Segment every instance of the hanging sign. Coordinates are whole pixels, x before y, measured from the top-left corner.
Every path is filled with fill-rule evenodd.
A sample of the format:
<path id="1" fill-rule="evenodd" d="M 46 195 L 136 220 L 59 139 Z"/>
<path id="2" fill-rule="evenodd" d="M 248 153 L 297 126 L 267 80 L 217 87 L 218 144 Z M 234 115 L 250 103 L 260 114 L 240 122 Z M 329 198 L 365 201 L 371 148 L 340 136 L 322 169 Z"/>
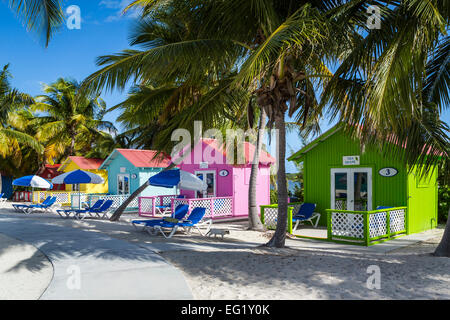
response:
<path id="1" fill-rule="evenodd" d="M 394 168 L 383 168 L 379 170 L 379 174 L 384 177 L 392 177 L 398 174 L 398 170 Z"/>
<path id="2" fill-rule="evenodd" d="M 343 156 L 343 165 L 359 165 L 360 163 L 360 156 Z"/>

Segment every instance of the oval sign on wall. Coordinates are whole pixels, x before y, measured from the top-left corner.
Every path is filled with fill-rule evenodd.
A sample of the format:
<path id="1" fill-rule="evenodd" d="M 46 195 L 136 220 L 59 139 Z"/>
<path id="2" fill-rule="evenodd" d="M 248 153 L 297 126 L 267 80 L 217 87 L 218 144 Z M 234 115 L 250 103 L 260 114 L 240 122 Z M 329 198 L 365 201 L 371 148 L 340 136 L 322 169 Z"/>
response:
<path id="1" fill-rule="evenodd" d="M 379 174 L 384 177 L 391 177 L 395 176 L 398 172 L 398 170 L 394 168 L 383 168 L 379 170 Z"/>
<path id="2" fill-rule="evenodd" d="M 229 173 L 228 170 L 222 169 L 224 170 L 219 171 L 219 175 L 222 177 L 224 177 L 228 176 Z"/>

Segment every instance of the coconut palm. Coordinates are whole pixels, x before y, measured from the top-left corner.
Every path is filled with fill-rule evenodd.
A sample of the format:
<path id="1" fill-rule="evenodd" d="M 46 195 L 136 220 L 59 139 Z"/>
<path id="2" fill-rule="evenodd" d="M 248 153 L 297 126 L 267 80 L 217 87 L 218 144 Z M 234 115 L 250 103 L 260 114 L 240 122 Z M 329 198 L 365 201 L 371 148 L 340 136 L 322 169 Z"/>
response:
<path id="1" fill-rule="evenodd" d="M 0 72 L 0 156 L 4 158 L 10 157 L 17 167 L 19 166 L 22 160 L 22 152 L 21 147 L 26 146 L 38 152 L 42 152 L 43 148 L 41 144 L 25 129 L 27 125 L 25 118 L 19 119 L 19 113 L 15 112 L 19 108 L 21 108 L 25 105 L 33 103 L 33 99 L 29 96 L 19 92 L 11 87 L 9 80 L 11 76 L 7 64 Z"/>
<path id="2" fill-rule="evenodd" d="M 279 1 L 263 0 L 235 1 L 177 1 L 137 0 L 130 5 L 142 7 L 145 16 L 163 8 L 194 15 L 204 20 L 196 26 L 196 38 L 152 46 L 148 50 L 124 52 L 120 55 L 106 57 L 107 66 L 89 79 L 90 85 L 96 88 L 122 86 L 130 79 L 145 80 L 150 76 L 156 79 L 174 79 L 186 74 L 196 80 L 205 73 L 205 67 L 219 66 L 238 54 L 238 72 L 233 82 L 254 95 L 259 108 L 264 109 L 269 119 L 268 126 L 278 129 L 280 137 L 278 155 L 280 159 L 277 178 L 279 203 L 276 233 L 267 245 L 284 247 L 287 215 L 287 193 L 284 163 L 285 153 L 285 115 L 295 116 L 305 129 L 309 119 L 315 119 L 327 109 L 353 132 L 362 135 L 364 143 L 373 144 L 384 150 L 404 159 L 412 168 L 419 164 L 429 168 L 436 164 L 436 157 L 427 156 L 423 146 L 426 142 L 434 150 L 446 151 L 449 147 L 446 126 L 439 119 L 439 106 L 424 102 L 422 87 L 432 92 L 428 97 L 445 97 L 445 72 L 448 60 L 441 54 L 432 55 L 447 27 L 448 2 L 442 1 L 421 1 L 415 0 L 393 1 Z M 367 23 L 367 7 L 372 4 L 380 5 L 383 14 L 382 31 L 370 29 Z M 444 84 L 426 86 L 427 70 L 437 70 L 436 83 Z M 338 62 L 343 61 L 334 76 L 326 69 L 326 61 Z M 320 103 L 316 103 L 314 89 L 317 85 L 326 88 Z M 400 154 L 394 146 L 407 144 L 407 152 Z M 432 61 L 441 61 L 441 68 L 432 68 Z M 190 10 L 178 10 L 188 3 Z M 252 113 L 252 104 L 248 113 Z"/>
<path id="3" fill-rule="evenodd" d="M 55 31 L 59 29 L 64 20 L 64 15 L 62 11 L 60 0 L 9 0 L 9 7 L 15 12 L 26 27 L 28 31 L 36 32 L 43 37 L 46 47 L 47 47 L 51 38 Z"/>
<path id="4" fill-rule="evenodd" d="M 60 78 L 55 82 L 49 85 L 45 85 L 43 90 L 46 94 L 35 97 L 36 103 L 31 106 L 32 110 L 37 113 L 33 124 L 38 127 L 36 137 L 46 145 L 46 152 L 48 156 L 55 159 L 59 159 L 79 153 L 85 154 L 92 150 L 92 145 L 95 140 L 103 136 L 102 130 L 108 132 L 115 133 L 116 129 L 110 122 L 102 120 L 106 107 L 105 103 L 98 95 L 86 93 L 85 91 L 80 90 L 80 86 L 75 80 L 68 80 Z"/>

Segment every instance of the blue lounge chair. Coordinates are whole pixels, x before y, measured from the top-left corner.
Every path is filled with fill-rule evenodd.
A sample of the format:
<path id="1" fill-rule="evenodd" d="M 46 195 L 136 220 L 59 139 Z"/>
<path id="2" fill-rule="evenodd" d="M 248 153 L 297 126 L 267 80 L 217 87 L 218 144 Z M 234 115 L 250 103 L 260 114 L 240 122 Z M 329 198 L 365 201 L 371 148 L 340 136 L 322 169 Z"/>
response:
<path id="1" fill-rule="evenodd" d="M 171 204 L 166 204 L 168 205 L 156 205 L 155 208 L 156 210 L 159 214 L 164 215 L 168 213 L 171 213 Z M 183 195 L 179 195 L 175 198 L 178 199 L 183 199 L 186 197 Z"/>
<path id="2" fill-rule="evenodd" d="M 51 197 L 48 201 L 48 202 L 44 204 L 44 203 L 39 204 L 29 205 L 23 208 L 22 209 L 23 212 L 28 213 L 32 213 L 36 211 L 37 210 L 45 211 L 49 211 L 51 208 L 56 202 L 57 198 L 55 197 Z"/>
<path id="3" fill-rule="evenodd" d="M 300 223 L 302 222 L 309 221 L 316 229 L 320 218 L 320 214 L 315 212 L 314 212 L 316 208 L 316 204 L 308 203 L 302 203 L 297 213 L 292 217 L 292 221 L 296 223 L 293 229 L 295 231 Z M 317 219 L 315 223 L 313 223 L 313 219 Z"/>
<path id="4" fill-rule="evenodd" d="M 192 228 L 196 228 L 202 236 L 206 235 L 210 229 L 212 224 L 212 220 L 210 219 L 206 221 L 201 222 L 206 212 L 206 208 L 197 207 L 192 211 L 187 220 L 175 223 L 175 222 L 162 221 L 157 225 L 153 226 L 153 232 L 149 230 L 152 228 L 147 228 L 147 230 L 151 235 L 155 235 L 159 232 L 166 238 L 171 238 L 180 227 L 185 229 L 189 234 Z M 172 229 L 168 236 L 162 229 Z M 203 233 L 200 228 L 204 226 L 208 227 L 205 233 Z"/>
<path id="5" fill-rule="evenodd" d="M 17 204 L 12 204 L 13 208 L 18 212 L 26 212 L 23 210 L 27 208 L 31 205 L 23 204 L 19 204 L 15 203 Z M 47 204 L 51 199 L 53 197 L 49 196 L 39 205 L 47 205 Z"/>
<path id="6" fill-rule="evenodd" d="M 77 210 L 71 209 L 61 210 L 57 210 L 57 213 L 63 218 L 69 218 L 71 213 L 75 213 L 78 211 L 82 211 L 88 213 L 93 210 L 96 210 L 100 208 L 104 202 L 103 198 L 99 200 L 97 200 L 92 207 L 90 207 L 83 209 Z"/>
<path id="7" fill-rule="evenodd" d="M 103 202 L 103 204 L 97 209 L 92 209 L 88 211 L 82 210 L 75 210 L 71 211 L 74 213 L 74 218 L 81 220 L 85 218 L 87 214 L 92 217 L 93 217 L 92 213 L 93 214 L 97 217 L 103 219 L 107 217 L 107 214 L 110 210 L 113 204 L 113 200 L 107 200 Z"/>
<path id="8" fill-rule="evenodd" d="M 133 226 L 137 229 L 136 225 L 143 225 L 143 230 L 147 227 L 152 227 L 164 221 L 164 219 L 154 219 L 150 220 L 134 220 L 131 222 Z M 183 220 L 184 218 L 187 214 L 189 210 L 189 206 L 185 204 L 181 204 L 176 207 L 173 217 L 174 218 L 178 220 Z"/>

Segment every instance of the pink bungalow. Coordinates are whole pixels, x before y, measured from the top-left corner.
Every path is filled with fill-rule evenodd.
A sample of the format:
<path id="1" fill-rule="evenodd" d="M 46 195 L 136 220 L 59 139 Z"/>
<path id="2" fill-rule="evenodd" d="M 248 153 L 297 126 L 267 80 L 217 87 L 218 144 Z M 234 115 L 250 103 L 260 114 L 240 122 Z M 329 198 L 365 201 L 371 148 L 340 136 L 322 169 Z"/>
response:
<path id="1" fill-rule="evenodd" d="M 152 205 L 148 205 L 150 198 L 141 197 L 140 203 L 140 214 L 144 216 L 154 215 L 154 208 L 152 213 L 148 212 L 150 208 L 156 205 L 171 205 L 172 208 L 181 203 L 189 204 L 191 210 L 195 207 L 204 207 L 208 209 L 206 215 L 214 219 L 244 217 L 248 216 L 248 196 L 251 165 L 256 147 L 252 143 L 244 142 L 243 151 L 235 157 L 240 164 L 231 164 L 227 163 L 227 150 L 214 139 L 202 139 L 178 167 L 183 170 L 196 175 L 207 182 L 208 188 L 205 193 L 185 190 L 180 190 L 180 194 L 184 199 L 176 199 L 174 195 L 169 199 L 166 195 L 152 201 Z M 257 181 L 257 206 L 270 204 L 270 165 L 276 161 L 268 152 L 261 151 Z"/>

